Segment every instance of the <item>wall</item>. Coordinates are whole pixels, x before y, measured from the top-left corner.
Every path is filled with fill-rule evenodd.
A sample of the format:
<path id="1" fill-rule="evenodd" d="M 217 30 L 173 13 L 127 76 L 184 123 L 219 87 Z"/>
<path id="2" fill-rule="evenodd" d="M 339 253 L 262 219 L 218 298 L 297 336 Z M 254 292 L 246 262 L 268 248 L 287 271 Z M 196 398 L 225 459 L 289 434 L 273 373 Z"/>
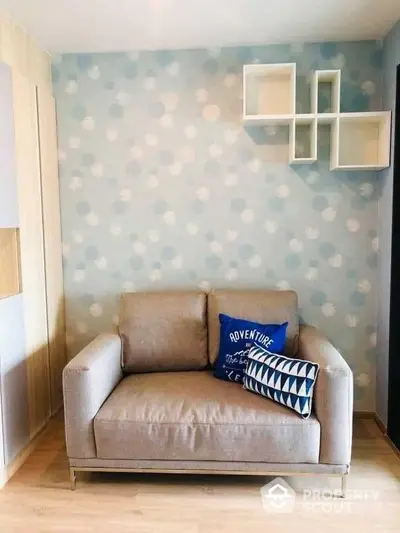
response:
<path id="1" fill-rule="evenodd" d="M 30 442 L 45 425 L 53 409 L 60 408 L 61 393 L 57 397 L 53 392 L 61 379 L 60 361 L 65 362 L 64 340 L 52 351 L 53 340 L 65 326 L 59 322 L 55 329 L 54 300 L 63 306 L 62 292 L 61 237 L 59 214 L 58 174 L 55 143 L 51 144 L 45 130 L 49 116 L 53 118 L 53 137 L 55 142 L 55 118 L 51 114 L 52 92 L 50 56 L 38 48 L 34 41 L 10 19 L 0 13 L 0 107 L 7 108 L 9 120 L 1 123 L 1 162 L 7 162 L 0 175 L 0 195 L 7 203 L 10 209 L 3 211 L 0 225 L 19 227 L 20 249 L 20 274 L 23 293 L 14 296 L 4 295 L 0 303 L 0 430 L 4 439 L 0 444 L 0 485 L 15 472 L 32 446 Z M 58 248 L 53 242 L 58 229 Z M 53 163 L 50 171 L 51 151 L 53 150 Z M 56 293 L 54 282 L 57 278 L 59 282 Z M 58 252 L 58 264 L 55 258 Z"/>
<path id="2" fill-rule="evenodd" d="M 377 340 L 377 400 L 376 409 L 378 415 L 385 425 L 387 424 L 389 345 L 390 288 L 391 266 L 391 239 L 393 183 L 393 166 L 380 172 L 382 183 L 382 195 L 379 206 L 379 225 L 378 229 L 380 248 L 380 258 L 378 272 L 378 317 Z M 400 61 L 400 20 L 387 36 L 384 42 L 383 69 L 383 103 L 384 109 L 392 110 L 392 154 L 394 145 L 394 117 L 396 93 L 396 69 Z"/>
<path id="3" fill-rule="evenodd" d="M 297 62 L 299 93 L 298 111 L 309 112 L 308 81 L 312 68 L 342 68 L 342 111 L 381 110 L 381 48 L 377 42 L 354 43 L 251 47 L 204 50 L 61 56 L 52 67 L 58 114 L 61 197 L 68 340 L 70 358 L 97 333 L 118 323 L 117 295 L 123 291 L 172 287 L 294 287 L 299 295 L 302 320 L 321 326 L 344 355 L 356 374 L 356 409 L 372 411 L 375 405 L 377 210 L 382 185 L 377 172 L 329 172 L 327 131 L 323 137 L 317 165 L 288 167 L 287 131 L 276 128 L 244 128 L 241 123 L 242 65 L 251 62 Z"/>

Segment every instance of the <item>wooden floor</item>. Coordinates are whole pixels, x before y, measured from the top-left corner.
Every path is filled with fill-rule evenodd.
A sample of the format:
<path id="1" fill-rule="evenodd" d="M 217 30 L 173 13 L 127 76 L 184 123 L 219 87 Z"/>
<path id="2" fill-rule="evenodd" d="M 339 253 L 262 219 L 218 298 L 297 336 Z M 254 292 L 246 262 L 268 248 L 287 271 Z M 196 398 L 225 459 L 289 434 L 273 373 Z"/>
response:
<path id="1" fill-rule="evenodd" d="M 294 511 L 284 514 L 267 512 L 263 509 L 260 493 L 261 486 L 271 479 L 261 477 L 112 474 L 107 473 L 79 474 L 76 492 L 70 490 L 68 469 L 63 438 L 63 420 L 59 417 L 50 422 L 36 450 L 21 469 L 0 493 L 0 533 L 91 533 L 165 533 L 209 533 L 226 532 L 263 533 L 267 531 L 283 533 L 341 533 L 400 532 L 400 461 L 386 442 L 373 420 L 357 420 L 355 424 L 352 471 L 348 480 L 348 497 L 344 501 L 339 499 L 315 500 L 309 505 L 305 503 L 303 489 L 339 489 L 339 478 L 329 478 L 325 476 L 295 477 L 285 478 L 297 492 Z"/>

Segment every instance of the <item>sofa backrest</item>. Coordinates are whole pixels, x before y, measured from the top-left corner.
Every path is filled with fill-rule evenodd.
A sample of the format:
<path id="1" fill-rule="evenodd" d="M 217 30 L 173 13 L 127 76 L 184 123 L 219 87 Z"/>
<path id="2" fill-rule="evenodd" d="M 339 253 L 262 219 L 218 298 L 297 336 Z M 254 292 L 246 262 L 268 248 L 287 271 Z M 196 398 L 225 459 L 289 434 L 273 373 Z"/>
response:
<path id="1" fill-rule="evenodd" d="M 210 364 L 214 364 L 218 356 L 220 326 L 218 317 L 219 313 L 227 314 L 233 317 L 246 319 L 266 324 L 280 324 L 287 321 L 288 325 L 285 351 L 286 355 L 294 355 L 297 350 L 297 340 L 299 329 L 297 295 L 294 291 L 262 290 L 212 290 L 208 296 L 208 330 L 209 354 Z"/>
<path id="2" fill-rule="evenodd" d="M 208 363 L 207 334 L 206 307 L 206 296 L 205 292 L 185 291 L 171 291 L 161 292 L 148 292 L 128 293 L 121 295 L 119 332 L 122 339 L 122 365 L 125 372 L 140 372 L 186 370 L 204 369 Z"/>

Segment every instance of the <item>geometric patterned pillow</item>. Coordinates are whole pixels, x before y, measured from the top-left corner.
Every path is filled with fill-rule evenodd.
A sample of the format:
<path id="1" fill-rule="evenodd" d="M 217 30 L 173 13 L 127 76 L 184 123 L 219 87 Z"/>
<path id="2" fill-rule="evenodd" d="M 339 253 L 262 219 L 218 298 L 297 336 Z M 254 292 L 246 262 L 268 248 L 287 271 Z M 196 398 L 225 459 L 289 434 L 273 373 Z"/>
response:
<path id="1" fill-rule="evenodd" d="M 248 355 L 248 361 L 244 377 L 244 388 L 266 397 L 294 410 L 306 419 L 310 416 L 312 408 L 312 401 L 313 391 L 319 368 L 318 364 L 303 360 L 295 359 L 272 353 L 263 347 L 255 343 L 250 349 Z"/>

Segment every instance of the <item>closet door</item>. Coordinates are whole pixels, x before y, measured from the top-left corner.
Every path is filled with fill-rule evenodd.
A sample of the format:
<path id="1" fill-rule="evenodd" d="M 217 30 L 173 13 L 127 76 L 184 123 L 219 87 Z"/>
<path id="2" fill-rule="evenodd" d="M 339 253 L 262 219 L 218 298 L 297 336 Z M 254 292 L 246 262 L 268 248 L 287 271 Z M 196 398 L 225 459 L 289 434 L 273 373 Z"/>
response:
<path id="1" fill-rule="evenodd" d="M 28 385 L 30 432 L 31 439 L 41 429 L 47 420 L 50 412 L 49 367 L 45 277 L 42 198 L 40 169 L 36 88 L 29 80 L 21 75 L 14 68 L 13 76 L 15 139 L 20 227 L 20 246 L 21 274 L 25 329 Z"/>
<path id="2" fill-rule="evenodd" d="M 60 199 L 58 175 L 57 140 L 55 102 L 50 90 L 45 87 L 38 87 L 37 94 L 39 125 L 39 136 L 41 171 L 44 240 L 47 310 L 50 371 L 51 409 L 53 414 L 62 406 L 62 371 L 66 363 L 65 338 L 65 325 L 63 281 L 60 207 Z"/>
<path id="3" fill-rule="evenodd" d="M 19 223 L 15 155 L 15 143 L 11 67 L 0 62 L 0 227 L 0 487 L 6 482 L 6 466 L 21 450 L 29 440 L 29 432 L 26 364 L 25 359 L 25 341 L 22 297 L 19 276 Z"/>
<path id="4" fill-rule="evenodd" d="M 30 436 L 27 362 L 25 357 L 26 353 L 25 342 L 23 298 L 22 293 L 0 299 L 0 350 L 1 354 L 0 377 L 0 402 L 2 406 L 2 413 L 1 413 L 4 460 L 5 465 L 9 465 L 29 442 Z"/>

